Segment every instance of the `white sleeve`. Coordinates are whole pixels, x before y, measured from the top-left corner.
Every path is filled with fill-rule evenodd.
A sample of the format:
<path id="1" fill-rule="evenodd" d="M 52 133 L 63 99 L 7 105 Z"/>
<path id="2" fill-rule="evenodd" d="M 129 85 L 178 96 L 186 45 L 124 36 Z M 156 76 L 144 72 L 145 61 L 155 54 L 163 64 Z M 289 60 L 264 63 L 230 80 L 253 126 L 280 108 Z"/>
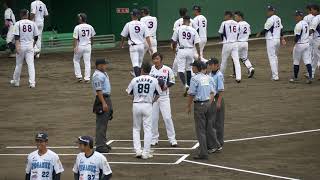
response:
<path id="1" fill-rule="evenodd" d="M 143 23 L 142 26 L 145 30 L 145 37 L 150 37 L 151 35 L 149 28 Z"/>
<path id="2" fill-rule="evenodd" d="M 314 30 L 315 31 L 319 23 L 318 22 L 318 17 L 314 17 L 316 18 L 313 18 L 311 22 L 310 29 Z"/>
<path id="3" fill-rule="evenodd" d="M 39 36 L 40 34 L 37 26 L 34 22 L 33 24 L 34 28 L 34 36 Z"/>
<path id="4" fill-rule="evenodd" d="M 297 24 L 294 29 L 294 34 L 297 35 L 301 35 L 302 26 L 299 26 L 299 24 Z"/>
<path id="5" fill-rule="evenodd" d="M 156 86 L 155 90 L 159 93 L 158 94 L 162 93 L 162 90 L 159 84 L 157 79 L 155 78 L 154 77 L 155 81 L 154 82 Z"/>
<path id="6" fill-rule="evenodd" d="M 218 31 L 219 34 L 223 34 L 224 26 L 224 22 L 222 22 L 220 27 Z"/>
<path id="7" fill-rule="evenodd" d="M 32 14 L 36 14 L 36 5 L 33 1 L 33 3 L 31 3 L 31 12 Z"/>
<path id="8" fill-rule="evenodd" d="M 177 21 L 179 20 L 175 21 L 173 28 L 173 31 L 177 30 L 177 29 L 179 26 L 179 21 Z"/>
<path id="9" fill-rule="evenodd" d="M 269 30 L 270 30 L 270 29 L 274 24 L 273 19 L 272 18 L 268 18 L 264 26 L 264 29 Z"/>
<path id="10" fill-rule="evenodd" d="M 195 44 L 200 43 L 200 38 L 198 33 L 197 32 L 196 30 L 195 33 L 195 38 L 194 42 Z"/>
<path id="11" fill-rule="evenodd" d="M 132 80 L 128 86 L 128 89 L 127 87 L 126 91 L 128 94 L 129 95 L 133 95 L 130 93 L 134 93 L 131 91 L 133 91 L 134 81 Z"/>
<path id="12" fill-rule="evenodd" d="M 251 26 L 249 24 L 248 28 L 247 32 L 248 30 L 248 35 L 251 35 Z"/>
<path id="13" fill-rule="evenodd" d="M 75 173 L 79 173 L 79 168 L 78 170 L 79 162 L 79 155 L 77 155 L 77 157 L 73 167 L 73 172 Z"/>
<path id="14" fill-rule="evenodd" d="M 14 27 L 14 33 L 12 34 L 19 36 L 20 35 L 20 31 L 19 26 L 20 23 L 19 22 L 15 24 Z"/>
<path id="15" fill-rule="evenodd" d="M 196 30 L 200 29 L 199 28 L 199 26 L 196 21 L 192 20 L 191 19 L 192 27 Z"/>
<path id="16" fill-rule="evenodd" d="M 8 20 L 6 19 L 11 19 L 11 12 L 9 10 L 5 10 L 5 11 L 4 19 Z"/>
<path id="17" fill-rule="evenodd" d="M 91 30 L 92 34 L 91 32 L 91 37 L 94 37 L 96 34 L 95 29 L 92 27 L 91 26 L 92 32 Z"/>
<path id="18" fill-rule="evenodd" d="M 30 174 L 31 172 L 31 167 L 32 165 L 30 159 L 30 153 L 27 158 L 26 167 L 25 172 L 26 170 L 26 174 Z"/>
<path id="19" fill-rule="evenodd" d="M 54 161 L 54 169 L 56 173 L 57 174 L 61 173 L 65 170 L 64 169 L 58 155 L 56 155 Z"/>
<path id="20" fill-rule="evenodd" d="M 171 39 L 176 42 L 178 41 L 178 30 L 176 29 L 173 34 Z"/>
<path id="21" fill-rule="evenodd" d="M 44 16 L 48 16 L 49 15 L 46 5 L 44 3 Z"/>
<path id="22" fill-rule="evenodd" d="M 107 160 L 105 156 L 101 155 L 100 169 L 101 169 L 104 175 L 108 175 L 112 173 L 111 169 Z"/>
<path id="23" fill-rule="evenodd" d="M 128 37 L 129 33 L 129 24 L 127 23 L 124 27 L 121 33 L 121 36 L 124 37 Z"/>
<path id="24" fill-rule="evenodd" d="M 74 29 L 73 36 L 74 39 L 78 39 L 79 37 L 78 31 L 78 27 L 77 25 Z"/>
<path id="25" fill-rule="evenodd" d="M 172 69 L 170 67 L 168 74 L 169 78 L 168 76 L 168 82 L 173 83 L 171 84 L 175 84 L 175 77 Z"/>

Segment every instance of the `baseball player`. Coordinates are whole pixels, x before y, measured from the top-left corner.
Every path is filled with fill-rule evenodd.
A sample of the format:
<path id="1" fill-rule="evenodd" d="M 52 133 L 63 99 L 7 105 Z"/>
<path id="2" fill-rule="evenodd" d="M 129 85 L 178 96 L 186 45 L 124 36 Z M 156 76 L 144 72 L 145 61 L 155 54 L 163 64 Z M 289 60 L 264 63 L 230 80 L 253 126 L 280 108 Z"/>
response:
<path id="1" fill-rule="evenodd" d="M 179 49 L 176 56 L 177 70 L 179 74 L 180 79 L 185 88 L 185 91 L 184 96 L 187 96 L 187 92 L 189 88 L 190 84 L 190 81 L 192 73 L 192 68 L 190 64 L 194 61 L 194 50 L 192 50 L 196 47 L 199 59 L 200 61 L 200 48 L 199 44 L 200 42 L 200 38 L 198 33 L 195 29 L 190 26 L 189 27 L 190 21 L 190 17 L 186 15 L 183 19 L 184 21 L 183 25 L 178 28 L 175 30 L 171 39 L 172 41 L 172 46 L 174 50 L 178 47 Z M 185 78 L 185 71 L 187 75 L 187 81 Z"/>
<path id="2" fill-rule="evenodd" d="M 23 8 L 20 12 L 21 20 L 16 23 L 14 29 L 15 40 L 16 50 L 16 65 L 15 70 L 13 76 L 13 80 L 10 81 L 11 84 L 17 87 L 20 85 L 20 77 L 23 63 L 24 59 L 25 59 L 28 66 L 29 80 L 29 86 L 30 88 L 34 88 L 36 83 L 35 80 L 34 54 L 34 47 L 39 35 L 38 29 L 34 22 L 28 20 L 29 16 L 29 14 L 28 10 L 24 9 Z"/>
<path id="3" fill-rule="evenodd" d="M 310 35 L 314 36 L 313 37 L 312 43 L 313 47 L 313 51 L 312 66 L 312 78 L 315 78 L 315 72 L 318 65 L 318 70 L 320 67 L 320 52 L 319 48 L 320 44 L 320 23 L 319 6 L 317 5 L 313 5 L 311 6 L 311 10 L 312 14 L 316 17 L 314 17 L 310 26 Z M 320 75 L 320 72 L 319 73 Z M 320 77 L 319 78 L 320 80 Z"/>
<path id="4" fill-rule="evenodd" d="M 157 31 L 157 18 L 152 16 L 150 16 L 150 11 L 148 7 L 143 7 L 142 9 L 141 7 L 141 12 L 142 18 L 139 20 L 142 22 L 146 25 L 148 29 L 150 34 L 151 48 L 153 53 L 157 52 L 157 41 L 156 37 Z M 144 55 L 148 50 L 148 45 L 146 41 L 145 42 Z M 151 55 L 153 55 L 149 53 L 151 52 L 148 53 Z"/>
<path id="5" fill-rule="evenodd" d="M 84 62 L 85 66 L 85 74 L 84 79 L 85 83 L 89 83 L 90 82 L 91 70 L 91 53 L 93 41 L 93 37 L 97 34 L 96 33 L 94 29 L 91 25 L 87 24 L 87 15 L 83 13 L 81 13 L 77 15 L 79 24 L 74 28 L 73 37 L 73 41 L 74 55 L 73 59 L 74 65 L 74 69 L 75 75 L 78 80 L 78 82 L 82 82 L 83 81 L 82 76 L 80 64 L 80 59 L 83 57 Z"/>
<path id="6" fill-rule="evenodd" d="M 78 139 L 79 148 L 81 152 L 77 155 L 76 161 L 73 167 L 74 177 L 75 180 L 107 180 L 111 179 L 112 175 L 112 171 L 106 158 L 104 155 L 98 152 L 93 150 L 93 138 L 89 136 L 79 136 Z"/>
<path id="7" fill-rule="evenodd" d="M 10 52 L 9 58 L 10 57 L 15 57 L 14 50 L 15 50 L 15 46 L 14 41 L 15 43 L 14 34 L 14 24 L 16 23 L 15 16 L 11 8 L 10 9 L 11 4 L 7 4 L 11 1 L 6 1 L 3 3 L 4 9 L 5 7 L 4 18 L 5 26 L 7 29 L 6 39 L 7 47 L 9 48 Z"/>
<path id="8" fill-rule="evenodd" d="M 151 66 L 147 63 L 142 64 L 141 76 L 134 78 L 130 83 L 126 91 L 128 94 L 133 96 L 133 109 L 132 107 L 133 115 L 133 143 L 137 158 L 148 159 L 153 157 L 150 150 L 152 137 L 152 104 L 157 101 L 161 92 L 160 87 L 156 78 L 150 76 L 149 74 L 151 70 Z M 144 147 L 142 151 L 141 147 L 140 136 L 141 126 L 143 126 L 144 134 Z"/>
<path id="9" fill-rule="evenodd" d="M 315 16 L 312 14 L 311 7 L 314 5 L 312 4 L 308 4 L 306 7 L 306 12 L 307 10 L 308 15 L 307 15 L 302 19 L 308 23 L 309 29 L 311 26 L 312 20 Z M 311 55 L 311 62 L 314 62 L 313 57 L 314 52 L 313 47 L 313 37 L 311 34 L 309 37 L 309 43 Z M 309 76 L 308 72 L 304 74 L 306 78 L 309 78 Z M 313 64 L 312 65 L 313 67 Z"/>
<path id="10" fill-rule="evenodd" d="M 168 138 L 169 141 L 172 147 L 177 147 L 178 145 L 175 136 L 175 132 L 174 125 L 172 120 L 171 111 L 169 92 L 169 88 L 173 86 L 175 83 L 175 78 L 173 72 L 171 68 L 165 65 L 163 65 L 163 58 L 162 54 L 158 53 L 154 53 L 152 56 L 153 64 L 154 64 L 151 69 L 150 76 L 151 76 L 158 79 L 160 87 L 162 88 L 162 91 L 158 100 L 153 103 L 152 116 L 152 140 L 151 145 L 156 145 L 158 144 L 159 136 L 158 128 L 159 114 L 160 110 L 162 115 L 164 121 Z"/>
<path id="11" fill-rule="evenodd" d="M 44 26 L 44 17 L 45 17 L 49 15 L 46 5 L 40 0 L 36 0 L 31 3 L 31 12 L 30 19 L 35 22 L 38 28 L 39 32 L 39 37 L 36 43 L 35 50 L 36 58 L 39 58 L 40 56 L 41 48 L 42 34 Z"/>
<path id="12" fill-rule="evenodd" d="M 35 140 L 37 148 L 38 149 L 28 155 L 26 166 L 26 174 L 25 179 L 28 180 L 60 180 L 61 173 L 65 170 L 64 169 L 62 165 L 58 155 L 54 152 L 48 149 L 47 150 L 48 141 L 48 137 L 47 133 L 43 132 L 41 132 L 36 135 Z"/>
<path id="13" fill-rule="evenodd" d="M 279 80 L 278 67 L 278 53 L 280 46 L 280 38 L 281 40 L 281 44 L 285 46 L 286 42 L 282 32 L 283 28 L 280 17 L 279 18 L 276 14 L 276 10 L 273 6 L 269 5 L 268 7 L 267 5 L 267 14 L 268 18 L 264 26 L 264 28 L 261 32 L 256 35 L 256 37 L 261 37 L 259 36 L 265 34 L 267 48 L 267 52 L 270 65 L 272 73 L 272 79 L 273 81 L 277 81 Z"/>
<path id="14" fill-rule="evenodd" d="M 201 7 L 199 6 L 193 6 L 194 16 L 195 16 L 193 20 L 195 24 L 196 24 L 198 28 L 197 30 L 199 34 L 200 40 L 199 47 L 200 45 L 200 55 L 202 60 L 205 61 L 203 57 L 203 54 L 204 48 L 207 42 L 207 21 L 206 17 L 201 14 Z"/>
<path id="15" fill-rule="evenodd" d="M 147 26 L 142 22 L 138 20 L 139 15 L 139 11 L 137 9 L 133 9 L 131 13 L 131 17 L 132 21 L 128 22 L 124 27 L 121 33 L 122 38 L 121 43 L 121 48 L 124 48 L 124 42 L 125 38 L 126 38 L 130 39 L 128 40 L 130 55 L 131 60 L 134 73 L 134 74 L 137 78 L 140 74 L 141 70 L 141 66 L 143 61 L 145 45 L 144 44 L 146 40 L 150 54 L 153 54 L 152 46 L 150 38 L 150 31 L 149 31 Z"/>
<path id="16" fill-rule="evenodd" d="M 235 69 L 236 78 L 236 82 L 239 83 L 241 82 L 241 68 L 239 60 L 238 48 L 237 39 L 239 32 L 239 24 L 235 21 L 233 19 L 233 13 L 230 11 L 226 11 L 224 14 L 224 21 L 222 22 L 218 32 L 219 32 L 220 35 L 223 42 L 222 53 L 221 71 L 224 75 L 224 73 L 226 69 L 228 57 L 231 55 Z"/>
<path id="17" fill-rule="evenodd" d="M 238 11 L 237 10 L 234 14 L 234 17 L 237 22 L 238 22 L 239 26 L 238 45 L 239 57 L 241 62 L 245 65 L 248 70 L 248 78 L 252 78 L 254 74 L 255 70 L 253 66 L 248 58 L 248 40 L 251 33 L 251 28 L 249 24 L 245 21 L 244 20 L 244 16 L 242 12 Z"/>
<path id="18" fill-rule="evenodd" d="M 294 30 L 295 38 L 295 45 L 293 51 L 293 60 L 294 68 L 293 66 L 294 73 L 294 77 L 289 81 L 292 82 L 296 82 L 298 77 L 299 67 L 300 61 L 302 57 L 307 68 L 309 76 L 307 82 L 309 84 L 311 84 L 312 75 L 311 56 L 309 41 L 309 27 L 307 22 L 303 20 L 304 14 L 302 11 L 296 10 L 295 15 L 295 19 L 297 23 Z"/>

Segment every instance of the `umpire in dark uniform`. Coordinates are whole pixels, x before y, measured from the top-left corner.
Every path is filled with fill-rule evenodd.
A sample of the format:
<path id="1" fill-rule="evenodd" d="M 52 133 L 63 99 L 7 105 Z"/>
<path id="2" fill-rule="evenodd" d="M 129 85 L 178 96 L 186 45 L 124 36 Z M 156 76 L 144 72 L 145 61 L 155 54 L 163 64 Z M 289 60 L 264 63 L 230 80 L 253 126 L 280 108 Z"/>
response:
<path id="1" fill-rule="evenodd" d="M 191 106 L 194 101 L 194 114 L 195 126 L 198 140 L 199 144 L 199 151 L 200 149 L 199 155 L 194 157 L 194 159 L 201 159 L 205 160 L 208 159 L 208 152 L 212 149 L 216 148 L 214 142 L 213 143 L 214 137 L 214 133 L 212 127 L 213 127 L 212 114 L 210 111 L 211 104 L 213 100 L 215 91 L 214 92 L 214 88 L 213 79 L 206 74 L 206 64 L 200 61 L 195 61 L 191 64 L 193 72 L 197 75 L 191 78 L 190 87 L 188 92 L 189 96 L 188 103 L 188 113 L 192 112 L 191 111 Z"/>
<path id="2" fill-rule="evenodd" d="M 93 107 L 93 111 L 96 115 L 96 151 L 100 152 L 101 153 L 106 153 L 110 151 L 111 147 L 106 144 L 107 142 L 106 134 L 107 132 L 108 121 L 112 120 L 112 116 L 113 112 L 111 98 L 110 99 L 111 91 L 111 87 L 109 77 L 107 73 L 106 72 L 108 62 L 104 59 L 97 59 L 96 62 L 96 69 L 93 75 L 92 80 L 92 86 L 95 92 L 96 96 L 95 101 Z"/>

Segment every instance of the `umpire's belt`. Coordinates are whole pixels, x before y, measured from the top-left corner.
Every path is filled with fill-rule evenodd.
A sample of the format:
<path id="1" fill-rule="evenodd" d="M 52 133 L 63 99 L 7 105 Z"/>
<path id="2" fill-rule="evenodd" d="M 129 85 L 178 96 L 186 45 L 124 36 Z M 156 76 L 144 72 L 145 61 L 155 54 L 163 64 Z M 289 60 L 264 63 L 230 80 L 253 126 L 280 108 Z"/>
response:
<path id="1" fill-rule="evenodd" d="M 108 98 L 111 96 L 108 94 L 103 94 L 103 97 Z"/>
<path id="2" fill-rule="evenodd" d="M 206 100 L 204 101 L 194 101 L 195 104 L 202 103 L 210 102 L 208 101 L 210 100 Z"/>

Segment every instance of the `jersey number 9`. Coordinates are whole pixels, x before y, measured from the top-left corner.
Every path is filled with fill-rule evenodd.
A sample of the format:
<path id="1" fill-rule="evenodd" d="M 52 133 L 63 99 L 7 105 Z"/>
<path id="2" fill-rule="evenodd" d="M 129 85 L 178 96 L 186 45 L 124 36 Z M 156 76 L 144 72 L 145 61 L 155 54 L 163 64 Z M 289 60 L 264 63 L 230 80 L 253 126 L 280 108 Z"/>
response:
<path id="1" fill-rule="evenodd" d="M 22 30 L 24 32 L 28 32 L 26 31 L 31 32 L 32 32 L 32 26 L 30 25 L 23 25 Z"/>
<path id="2" fill-rule="evenodd" d="M 140 27 L 139 26 L 135 26 L 134 29 L 135 29 L 135 33 L 139 33 L 140 31 Z"/>
<path id="3" fill-rule="evenodd" d="M 182 32 L 183 39 L 191 40 L 189 39 L 191 39 L 191 33 L 189 32 L 185 33 L 187 32 Z"/>
<path id="4" fill-rule="evenodd" d="M 138 93 L 144 93 L 148 94 L 150 89 L 150 84 L 138 84 Z"/>

